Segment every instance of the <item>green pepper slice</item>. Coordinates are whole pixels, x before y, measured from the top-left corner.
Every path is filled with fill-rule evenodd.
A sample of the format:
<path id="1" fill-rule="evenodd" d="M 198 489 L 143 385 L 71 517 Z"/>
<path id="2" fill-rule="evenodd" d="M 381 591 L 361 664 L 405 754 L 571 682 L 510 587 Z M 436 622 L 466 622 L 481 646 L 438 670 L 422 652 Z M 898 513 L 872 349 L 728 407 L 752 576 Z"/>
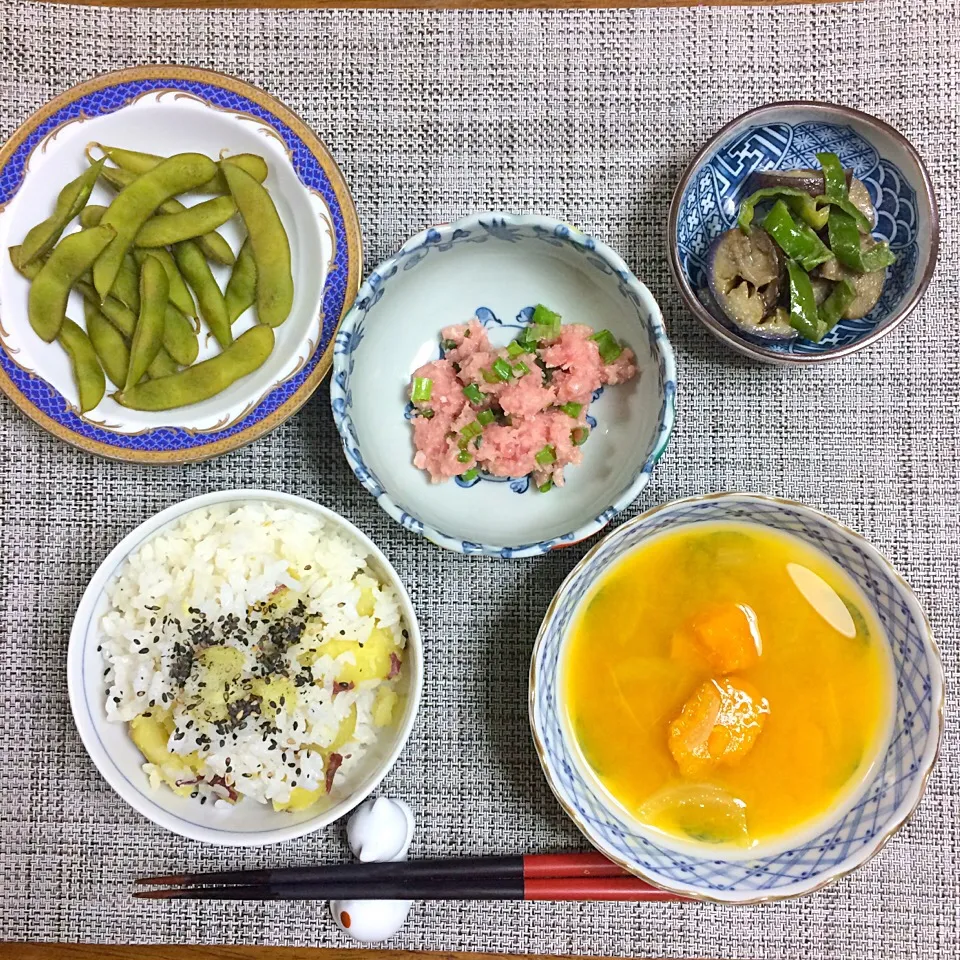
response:
<path id="1" fill-rule="evenodd" d="M 828 233 L 830 246 L 840 263 L 852 270 L 861 273 L 868 273 L 883 269 L 896 261 L 896 257 L 891 251 L 887 242 L 880 242 L 868 250 L 861 249 L 861 234 L 854 218 L 839 208 L 834 207 L 831 211 L 828 223 Z"/>
<path id="2" fill-rule="evenodd" d="M 741 203 L 738 219 L 738 226 L 744 233 L 748 232 L 754 218 L 756 205 L 765 200 L 776 198 L 785 202 L 790 209 L 806 223 L 817 231 L 826 224 L 828 214 L 818 207 L 814 199 L 805 191 L 798 188 L 786 187 L 771 187 L 761 189 L 752 194 Z"/>
<path id="3" fill-rule="evenodd" d="M 783 200 L 778 200 L 771 209 L 761 226 L 776 242 L 791 260 L 797 260 L 807 272 L 823 263 L 834 258 L 834 254 L 808 225 L 796 223 Z"/>
<path id="4" fill-rule="evenodd" d="M 819 317 L 810 277 L 800 264 L 793 260 L 788 260 L 787 267 L 789 276 L 791 309 L 790 314 L 790 324 L 806 338 L 819 343 L 826 331 Z"/>
<path id="5" fill-rule="evenodd" d="M 821 152 L 816 155 L 823 171 L 825 187 L 825 196 L 841 200 L 848 198 L 848 188 L 844 169 L 837 155 L 831 152 Z"/>
<path id="6" fill-rule="evenodd" d="M 827 298 L 821 305 L 818 312 L 819 319 L 824 326 L 826 332 L 833 328 L 839 321 L 847 308 L 857 296 L 856 288 L 849 280 L 845 279 L 837 283 Z"/>

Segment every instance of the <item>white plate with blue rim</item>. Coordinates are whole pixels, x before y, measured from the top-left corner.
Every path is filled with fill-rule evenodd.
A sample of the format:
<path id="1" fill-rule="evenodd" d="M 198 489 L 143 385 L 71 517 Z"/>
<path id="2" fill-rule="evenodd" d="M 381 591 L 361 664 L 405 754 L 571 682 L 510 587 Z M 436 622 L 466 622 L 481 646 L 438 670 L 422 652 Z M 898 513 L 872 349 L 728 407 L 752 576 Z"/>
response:
<path id="1" fill-rule="evenodd" d="M 50 433 L 82 449 L 115 460 L 148 463 L 185 463 L 223 454 L 257 439 L 296 412 L 315 390 L 330 367 L 333 341 L 340 319 L 358 287 L 361 261 L 359 221 L 347 186 L 327 148 L 297 116 L 266 93 L 232 77 L 200 69 L 171 66 L 140 66 L 94 77 L 56 97 L 22 124 L 0 151 L 0 388 L 25 414 Z M 264 365 L 211 399 L 179 409 L 158 413 L 131 412 L 111 399 L 112 387 L 97 406 L 82 414 L 67 357 L 59 345 L 41 342 L 27 319 L 28 282 L 15 271 L 6 253 L 33 225 L 51 214 L 58 191 L 87 167 L 85 148 L 93 141 L 161 155 L 191 151 L 214 157 L 246 152 L 263 155 L 270 169 L 266 182 L 290 239 L 295 292 L 291 314 L 276 332 L 276 345 Z M 219 230 L 236 253 L 243 238 L 236 219 Z M 72 293 L 67 314 L 82 325 L 83 309 L 79 294 Z M 216 345 L 202 328 L 200 361 L 216 353 Z M 255 310 L 248 310 L 233 326 L 237 336 L 255 322 Z M 89 202 L 108 203 L 112 193 L 99 184 Z M 224 287 L 230 270 L 214 265 L 215 276 Z"/>
<path id="2" fill-rule="evenodd" d="M 798 896 L 815 891 L 863 865 L 880 850 L 913 813 L 922 798 L 935 763 L 943 733 L 944 677 L 939 653 L 929 623 L 913 591 L 883 555 L 859 535 L 814 509 L 780 498 L 748 493 L 717 493 L 675 501 L 656 507 L 622 525 L 590 550 L 561 585 L 545 615 L 532 654 L 529 685 L 529 713 L 533 737 L 547 781 L 567 814 L 601 853 L 654 885 L 684 896 L 726 903 L 752 903 Z M 887 636 L 896 684 L 893 725 L 889 741 L 861 789 L 815 825 L 766 852 L 734 854 L 727 848 L 675 843 L 616 807 L 586 772 L 565 712 L 561 664 L 578 613 L 598 582 L 622 558 L 649 538 L 678 527 L 714 521 L 750 522 L 793 535 L 824 552 L 850 576 L 869 601 Z"/>
<path id="3" fill-rule="evenodd" d="M 405 528 L 451 550 L 509 558 L 536 555 L 580 541 L 600 531 L 640 494 L 666 447 L 674 421 L 676 366 L 658 305 L 651 294 L 610 247 L 557 220 L 540 216 L 481 212 L 452 224 L 433 227 L 410 239 L 397 254 L 378 266 L 364 283 L 336 338 L 331 395 L 333 413 L 349 465 L 380 506 Z M 504 346 L 527 325 L 538 302 L 561 314 L 564 323 L 577 322 L 608 330 L 636 353 L 639 377 L 601 392 L 590 406 L 591 430 L 581 464 L 565 469 L 566 485 L 544 494 L 527 477 L 458 479 L 436 485 L 415 465 L 408 395 L 411 374 L 423 363 L 440 357 L 440 328 L 478 318 L 495 346 Z"/>

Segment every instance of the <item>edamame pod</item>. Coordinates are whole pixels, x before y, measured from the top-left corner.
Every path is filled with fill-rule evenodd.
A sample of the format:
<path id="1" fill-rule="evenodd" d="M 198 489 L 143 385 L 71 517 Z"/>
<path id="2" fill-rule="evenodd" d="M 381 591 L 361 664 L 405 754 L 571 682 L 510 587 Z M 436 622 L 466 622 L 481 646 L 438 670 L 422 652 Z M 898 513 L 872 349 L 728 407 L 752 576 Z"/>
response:
<path id="1" fill-rule="evenodd" d="M 116 232 L 112 226 L 101 225 L 69 235 L 58 243 L 31 284 L 28 301 L 28 317 L 34 330 L 45 342 L 51 342 L 57 337 L 64 318 L 69 292 L 80 276 L 88 270 L 116 238 Z"/>
<path id="2" fill-rule="evenodd" d="M 132 311 L 138 312 L 140 307 L 139 287 L 140 283 L 140 270 L 138 264 L 131 254 L 126 254 L 111 291 L 111 295 L 119 300 Z"/>
<path id="3" fill-rule="evenodd" d="M 200 154 L 186 153 L 171 157 L 137 179 L 117 195 L 102 218 L 101 227 L 113 227 L 117 233 L 98 258 L 93 269 L 94 285 L 101 298 L 106 297 L 112 287 L 124 257 L 141 227 L 163 202 L 180 193 L 193 189 L 210 179 L 215 171 L 212 161 Z"/>
<path id="4" fill-rule="evenodd" d="M 145 260 L 141 270 L 140 287 L 141 306 L 137 324 L 130 348 L 130 361 L 124 388 L 129 389 L 139 382 L 156 356 L 163 342 L 166 309 L 168 305 L 168 281 L 162 265 L 154 258 L 150 257 Z"/>
<path id="5" fill-rule="evenodd" d="M 179 408 L 211 398 L 239 379 L 259 368 L 270 355 L 274 344 L 273 328 L 261 324 L 249 329 L 218 355 L 170 376 L 144 382 L 113 396 L 118 402 L 131 409 L 147 411 L 159 411 Z"/>
<path id="6" fill-rule="evenodd" d="M 21 248 L 19 244 L 15 246 L 11 246 L 8 250 L 11 262 L 16 270 L 27 279 L 32 281 L 40 271 L 44 263 L 39 260 L 34 260 L 26 264 L 21 263 L 20 254 Z"/>
<path id="7" fill-rule="evenodd" d="M 87 334 L 107 376 L 118 389 L 122 389 L 125 381 L 129 364 L 129 350 L 126 340 L 113 324 L 107 319 L 94 303 L 85 299 L 84 308 Z"/>
<path id="8" fill-rule="evenodd" d="M 80 412 L 85 413 L 98 405 L 105 393 L 105 377 L 96 352 L 89 338 L 82 328 L 69 318 L 64 317 L 57 339 L 70 358 L 74 379 L 78 389 Z"/>
<path id="9" fill-rule="evenodd" d="M 244 242 L 237 256 L 225 293 L 225 301 L 229 320 L 231 324 L 243 313 L 254 304 L 256 295 L 256 265 L 254 261 L 252 249 L 248 237 Z"/>
<path id="10" fill-rule="evenodd" d="M 189 320 L 172 304 L 168 302 L 165 312 L 164 321 L 163 344 L 174 360 L 179 364 L 188 366 L 196 360 L 199 352 L 199 343 L 197 334 Z"/>
<path id="11" fill-rule="evenodd" d="M 201 315 L 221 347 L 226 348 L 233 340 L 230 324 L 223 295 L 200 248 L 192 241 L 185 241 L 174 246 L 174 255 L 178 268 L 196 295 Z"/>
<path id="12" fill-rule="evenodd" d="M 97 147 L 114 163 L 123 170 L 139 175 L 147 172 L 155 167 L 164 159 L 162 156 L 94 143 L 89 145 L 87 152 L 89 157 L 90 147 Z M 261 183 L 265 180 L 268 172 L 266 161 L 259 155 L 244 153 L 224 158 L 221 162 L 232 163 L 241 167 Z M 214 193 L 229 193 L 229 189 L 219 170 L 208 182 L 195 189 L 199 192 Z"/>
<path id="13" fill-rule="evenodd" d="M 163 247 L 202 236 L 214 230 L 232 218 L 236 212 L 236 205 L 230 197 L 218 197 L 202 202 L 177 213 L 160 214 L 149 219 L 140 230 L 135 239 L 135 245 L 142 248 Z"/>
<path id="14" fill-rule="evenodd" d="M 284 322 L 291 310 L 294 292 L 289 241 L 275 205 L 267 190 L 241 168 L 225 163 L 221 168 L 246 226 L 256 268 L 256 302 L 259 321 L 274 328 Z"/>
<path id="15" fill-rule="evenodd" d="M 99 225 L 107 208 L 106 206 L 97 204 L 91 204 L 86 206 L 80 211 L 79 218 L 82 227 L 87 228 L 94 226 Z"/>
<path id="16" fill-rule="evenodd" d="M 171 375 L 177 372 L 179 368 L 176 362 L 162 346 L 147 370 L 147 377 L 153 380 L 163 378 Z"/>
<path id="17" fill-rule="evenodd" d="M 195 239 L 207 258 L 225 265 L 231 265 L 234 261 L 234 255 L 230 246 L 222 236 L 215 231 L 213 231 Z M 137 175 L 129 171 L 118 168 L 104 167 L 100 177 L 117 190 L 122 190 L 129 186 L 137 179 Z M 186 211 L 188 208 L 178 200 L 171 198 L 160 205 L 157 210 L 161 213 L 172 215 Z"/>
<path id="18" fill-rule="evenodd" d="M 154 256 L 163 265 L 168 277 L 170 302 L 182 313 L 188 317 L 195 318 L 197 314 L 197 309 L 191 293 L 177 267 L 173 257 L 168 251 L 162 248 L 156 248 L 149 251 L 137 249 L 133 253 L 138 263 L 142 265 L 144 259 L 148 256 Z M 199 332 L 199 326 L 194 326 L 195 332 Z"/>
<path id="19" fill-rule="evenodd" d="M 84 208 L 104 164 L 103 160 L 95 163 L 77 178 L 69 183 L 61 190 L 56 202 L 53 215 L 31 229 L 27 234 L 20 246 L 20 255 L 26 265 L 48 253 L 58 241 L 64 229 Z"/>
<path id="20" fill-rule="evenodd" d="M 102 303 L 92 284 L 86 280 L 79 280 L 75 286 L 87 302 L 97 306 L 108 320 L 128 339 L 132 338 L 135 332 L 137 323 L 137 315 L 116 298 L 112 296 L 105 298 Z"/>

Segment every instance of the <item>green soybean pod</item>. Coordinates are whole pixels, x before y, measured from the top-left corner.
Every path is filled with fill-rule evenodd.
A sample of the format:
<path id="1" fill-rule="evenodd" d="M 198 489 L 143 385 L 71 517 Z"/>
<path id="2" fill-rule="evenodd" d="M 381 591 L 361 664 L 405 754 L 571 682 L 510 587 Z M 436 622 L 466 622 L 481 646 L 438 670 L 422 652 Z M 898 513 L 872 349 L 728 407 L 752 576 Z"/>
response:
<path id="1" fill-rule="evenodd" d="M 226 348 L 232 341 L 231 324 L 229 320 L 223 295 L 199 246 L 192 241 L 185 241 L 174 246 L 174 255 L 178 268 L 196 295 L 201 315 L 221 347 Z"/>
<path id="2" fill-rule="evenodd" d="M 177 372 L 179 368 L 176 362 L 170 355 L 162 346 L 147 370 L 147 377 L 152 380 L 166 377 Z"/>
<path id="3" fill-rule="evenodd" d="M 14 268 L 23 276 L 27 279 L 32 281 L 40 271 L 43 265 L 43 261 L 35 260 L 25 264 L 21 262 L 20 252 L 21 248 L 19 244 L 8 248 L 9 256 Z"/>
<path id="4" fill-rule="evenodd" d="M 20 254 L 25 264 L 45 255 L 52 249 L 59 239 L 64 229 L 84 208 L 104 164 L 101 160 L 65 186 L 58 195 L 53 215 L 35 226 L 27 234 L 20 246 Z"/>
<path id="5" fill-rule="evenodd" d="M 61 240 L 54 248 L 31 284 L 28 300 L 28 317 L 34 330 L 45 342 L 52 342 L 57 336 L 63 321 L 70 290 L 81 275 L 88 271 L 117 236 L 113 226 L 101 225 L 69 235 Z"/>
<path id="6" fill-rule="evenodd" d="M 221 264 L 230 265 L 234 262 L 234 255 L 230 246 L 222 236 L 215 230 L 195 239 L 207 258 Z M 105 167 L 101 172 L 101 177 L 111 186 L 119 190 L 125 189 L 137 179 L 137 175 L 126 170 L 118 168 Z M 171 198 L 160 205 L 157 210 L 161 213 L 172 215 L 186 211 L 188 208 L 178 200 Z"/>
<path id="7" fill-rule="evenodd" d="M 285 321 L 292 308 L 294 289 L 291 267 L 291 257 L 289 241 L 276 207 L 268 191 L 245 171 L 231 164 L 224 164 L 221 168 L 246 226 L 256 268 L 256 304 L 260 322 L 275 328 Z"/>
<path id="8" fill-rule="evenodd" d="M 69 318 L 64 317 L 57 339 L 68 355 L 79 394 L 79 405 L 81 413 L 85 413 L 98 405 L 105 393 L 105 377 L 96 352 L 89 338 L 82 328 Z"/>
<path id="9" fill-rule="evenodd" d="M 86 206 L 80 211 L 79 218 L 82 227 L 87 228 L 99 225 L 107 208 L 106 206 L 97 204 L 91 204 Z"/>
<path id="10" fill-rule="evenodd" d="M 140 302 L 139 290 L 140 282 L 140 268 L 131 253 L 125 256 L 111 291 L 111 295 L 119 300 L 131 310 L 135 312 L 139 312 Z"/>
<path id="11" fill-rule="evenodd" d="M 162 346 L 166 311 L 168 304 L 168 281 L 162 265 L 154 258 L 147 258 L 141 269 L 140 290 L 141 307 L 130 350 L 130 362 L 124 389 L 129 389 L 141 379 Z"/>
<path id="12" fill-rule="evenodd" d="M 225 293 L 225 300 L 228 317 L 232 324 L 243 313 L 254 304 L 256 296 L 256 267 L 251 246 L 247 237 L 244 242 L 237 256 Z"/>
<path id="13" fill-rule="evenodd" d="M 185 316 L 193 318 L 197 317 L 197 309 L 192 295 L 180 272 L 172 255 L 166 250 L 162 248 L 154 248 L 148 251 L 139 249 L 134 251 L 135 258 L 141 266 L 146 256 L 154 256 L 163 265 L 168 277 L 170 302 Z M 194 327 L 196 333 L 199 327 Z"/>
<path id="14" fill-rule="evenodd" d="M 262 324 L 249 329 L 219 354 L 170 376 L 142 383 L 114 395 L 117 402 L 131 409 L 147 411 L 159 411 L 179 408 L 211 398 L 241 378 L 259 368 L 269 356 L 273 348 L 275 338 L 272 328 Z"/>
<path id="15" fill-rule="evenodd" d="M 236 205 L 230 197 L 221 196 L 205 201 L 176 213 L 167 214 L 163 213 L 152 217 L 141 228 L 134 241 L 136 246 L 143 248 L 164 247 L 186 240 L 197 238 L 213 231 L 233 217 L 236 213 Z"/>
<path id="16" fill-rule="evenodd" d="M 197 153 L 183 153 L 163 161 L 150 171 L 139 177 L 117 195 L 102 218 L 101 225 L 113 227 L 117 234 L 97 259 L 93 269 L 94 285 L 101 298 L 105 297 L 112 287 L 124 257 L 141 227 L 163 202 L 178 194 L 194 188 L 209 179 L 215 171 L 215 166 L 209 158 Z"/>
<path id="17" fill-rule="evenodd" d="M 108 320 L 114 325 L 121 334 L 128 339 L 132 338 L 135 332 L 137 323 L 137 315 L 115 297 L 109 296 L 101 302 L 98 294 L 90 282 L 86 280 L 81 280 L 76 283 L 76 288 L 84 298 L 86 302 L 97 306 Z"/>
<path id="18" fill-rule="evenodd" d="M 88 157 L 90 147 L 98 147 L 105 156 L 122 169 L 136 175 L 141 175 L 156 167 L 164 158 L 162 156 L 95 143 L 88 146 Z M 225 161 L 240 166 L 261 183 L 265 180 L 268 172 L 266 161 L 258 155 L 245 153 L 226 158 Z M 208 182 L 196 188 L 197 192 L 214 193 L 229 193 L 229 189 L 219 170 Z"/>
<path id="19" fill-rule="evenodd" d="M 167 302 L 164 319 L 163 344 L 167 351 L 178 364 L 188 366 L 196 360 L 199 352 L 199 342 L 197 334 L 190 322 L 172 303 Z"/>
<path id="20" fill-rule="evenodd" d="M 85 321 L 87 334 L 107 376 L 118 389 L 122 389 L 125 381 L 129 364 L 129 350 L 126 340 L 113 324 L 107 319 L 94 303 L 86 300 L 84 304 Z"/>

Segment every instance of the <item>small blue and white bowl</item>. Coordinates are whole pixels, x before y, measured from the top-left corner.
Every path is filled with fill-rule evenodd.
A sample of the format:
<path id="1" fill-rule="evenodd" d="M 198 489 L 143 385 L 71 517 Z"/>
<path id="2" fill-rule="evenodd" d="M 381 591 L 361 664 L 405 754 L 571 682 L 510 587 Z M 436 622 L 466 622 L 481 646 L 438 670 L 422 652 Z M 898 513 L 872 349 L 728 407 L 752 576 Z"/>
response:
<path id="1" fill-rule="evenodd" d="M 667 444 L 673 424 L 676 377 L 674 358 L 655 299 L 616 253 L 606 245 L 558 221 L 540 216 L 482 213 L 448 225 L 433 227 L 409 240 L 397 254 L 377 267 L 362 287 L 336 338 L 331 396 L 334 417 L 350 467 L 382 508 L 403 526 L 450 550 L 504 557 L 526 557 L 571 544 L 597 533 L 639 495 Z M 640 375 L 631 382 L 604 391 L 589 408 L 593 425 L 582 463 L 565 471 L 566 486 L 541 495 L 526 476 L 509 480 L 492 478 L 432 484 L 427 474 L 413 466 L 414 451 L 407 393 L 412 372 L 440 354 L 440 328 L 479 317 L 494 344 L 504 346 L 529 322 L 533 307 L 540 302 L 560 313 L 565 321 L 606 328 L 635 351 Z"/>
<path id="2" fill-rule="evenodd" d="M 837 359 L 873 343 L 903 322 L 917 306 L 933 275 L 939 247 L 938 210 L 930 178 L 918 152 L 898 131 L 879 119 L 848 107 L 816 102 L 782 102 L 754 109 L 733 120 L 708 141 L 688 166 L 671 200 L 668 228 L 669 263 L 676 282 L 689 309 L 714 336 L 741 354 L 770 363 L 801 364 Z M 874 236 L 888 241 L 898 260 L 888 271 L 885 288 L 876 307 L 863 319 L 843 320 L 817 344 L 801 338 L 785 342 L 760 341 L 736 329 L 706 292 L 709 247 L 719 235 L 735 226 L 739 204 L 750 192 L 749 178 L 757 171 L 818 168 L 817 152 L 830 151 L 867 186 L 878 214 Z"/>
<path id="3" fill-rule="evenodd" d="M 606 856 L 656 886 L 697 899 L 728 903 L 754 903 L 803 895 L 823 887 L 864 864 L 878 852 L 916 809 L 935 763 L 943 730 L 944 674 L 929 623 L 914 593 L 885 557 L 859 535 L 816 510 L 794 502 L 757 494 L 721 493 L 680 500 L 656 508 L 624 524 L 594 547 L 565 579 L 549 607 L 535 645 L 530 669 L 529 707 L 532 732 L 545 775 L 561 805 L 584 834 Z M 570 633 L 582 601 L 610 567 L 648 538 L 679 526 L 718 521 L 747 521 L 798 536 L 828 554 L 853 578 L 871 603 L 889 639 L 896 685 L 896 702 L 891 739 L 871 782 L 815 836 L 797 837 L 794 847 L 749 859 L 704 847 L 702 853 L 678 842 L 676 846 L 617 812 L 583 771 L 562 704 L 561 666 Z"/>

